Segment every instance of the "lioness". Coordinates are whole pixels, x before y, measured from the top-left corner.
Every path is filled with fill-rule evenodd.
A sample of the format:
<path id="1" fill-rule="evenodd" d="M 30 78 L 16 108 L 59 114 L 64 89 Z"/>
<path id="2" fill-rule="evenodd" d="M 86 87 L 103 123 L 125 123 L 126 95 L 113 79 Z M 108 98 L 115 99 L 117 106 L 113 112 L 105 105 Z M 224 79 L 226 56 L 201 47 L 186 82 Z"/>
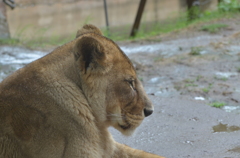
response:
<path id="1" fill-rule="evenodd" d="M 137 78 L 136 73 L 132 64 L 128 58 L 114 42 L 103 36 L 100 30 L 92 25 L 85 25 L 82 29 L 78 31 L 76 39 L 62 46 L 57 48 L 49 54 L 31 63 L 20 69 L 4 80 L 0 85 L 0 157 L 3 158 L 161 158 L 159 156 L 133 149 L 125 145 L 120 144 L 114 141 L 109 132 L 107 127 L 112 126 L 125 135 L 130 135 L 140 124 L 144 118 L 153 113 L 153 107 L 144 91 L 140 82 Z"/>

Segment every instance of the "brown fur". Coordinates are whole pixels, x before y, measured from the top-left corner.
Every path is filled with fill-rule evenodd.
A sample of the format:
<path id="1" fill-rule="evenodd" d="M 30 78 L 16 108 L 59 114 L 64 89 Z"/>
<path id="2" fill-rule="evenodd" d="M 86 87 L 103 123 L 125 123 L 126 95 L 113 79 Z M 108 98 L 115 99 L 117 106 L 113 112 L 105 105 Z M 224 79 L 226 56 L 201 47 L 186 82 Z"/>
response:
<path id="1" fill-rule="evenodd" d="M 108 131 L 108 126 L 113 126 L 124 134 L 129 135 L 138 127 L 144 118 L 144 109 L 149 112 L 153 109 L 152 105 L 144 91 L 131 62 L 127 57 L 114 42 L 102 36 L 102 34 L 99 29 L 92 25 L 85 25 L 82 30 L 78 31 L 76 39 L 56 49 L 51 53 L 40 59 L 35 61 L 20 69 L 4 80 L 0 85 L 0 158 L 80 158 L 161 158 L 159 156 L 133 149 L 127 146 L 115 142 Z"/>

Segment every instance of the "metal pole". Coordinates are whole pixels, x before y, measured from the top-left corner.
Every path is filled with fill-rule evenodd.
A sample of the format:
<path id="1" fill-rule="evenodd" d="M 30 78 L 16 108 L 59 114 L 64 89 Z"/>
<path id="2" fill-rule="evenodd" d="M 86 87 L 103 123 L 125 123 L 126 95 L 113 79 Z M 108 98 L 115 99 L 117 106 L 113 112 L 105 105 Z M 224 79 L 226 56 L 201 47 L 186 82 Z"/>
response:
<path id="1" fill-rule="evenodd" d="M 105 16 L 106 24 L 107 31 L 108 33 L 108 37 L 109 35 L 109 26 L 108 15 L 107 8 L 107 4 L 106 0 L 103 0 L 104 4 Z"/>
<path id="2" fill-rule="evenodd" d="M 140 22 L 142 15 L 146 2 L 146 0 L 141 0 L 139 5 L 137 13 L 134 24 L 132 28 L 132 30 L 130 34 L 131 37 L 134 37 L 136 34 L 138 30 Z"/>
<path id="3" fill-rule="evenodd" d="M 4 3 L 10 7 L 12 8 L 10 9 L 14 9 L 16 7 L 15 4 L 14 0 L 3 0 Z"/>

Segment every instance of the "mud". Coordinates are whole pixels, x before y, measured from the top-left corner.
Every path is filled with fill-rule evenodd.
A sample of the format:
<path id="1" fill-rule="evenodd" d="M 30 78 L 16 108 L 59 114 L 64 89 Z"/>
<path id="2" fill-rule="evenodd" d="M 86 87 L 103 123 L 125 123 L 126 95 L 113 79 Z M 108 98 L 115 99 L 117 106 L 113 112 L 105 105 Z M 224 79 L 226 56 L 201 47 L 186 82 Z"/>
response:
<path id="1" fill-rule="evenodd" d="M 154 153 L 170 158 L 240 158 L 240 64 L 240 19 L 222 19 L 213 23 L 226 23 L 229 27 L 219 31 L 216 35 L 200 31 L 200 25 L 181 31 L 155 37 L 144 41 L 124 42 L 119 42 L 122 49 L 134 63 L 140 80 L 142 81 L 147 93 L 155 106 L 155 110 L 152 116 L 147 117 L 132 137 L 124 137 L 119 132 L 112 128 L 109 129 L 113 136 L 117 141 L 139 149 Z M 1 80 L 17 69 L 34 60 L 48 53 L 44 51 L 34 51 L 18 47 L 0 46 L 0 80 Z M 223 106 L 219 108 L 213 107 L 217 103 L 221 103 Z"/>
<path id="2" fill-rule="evenodd" d="M 216 132 L 230 132 L 239 131 L 240 129 L 240 127 L 238 126 L 229 126 L 226 124 L 219 123 L 218 125 L 214 126 L 213 125 L 213 130 L 214 134 Z"/>

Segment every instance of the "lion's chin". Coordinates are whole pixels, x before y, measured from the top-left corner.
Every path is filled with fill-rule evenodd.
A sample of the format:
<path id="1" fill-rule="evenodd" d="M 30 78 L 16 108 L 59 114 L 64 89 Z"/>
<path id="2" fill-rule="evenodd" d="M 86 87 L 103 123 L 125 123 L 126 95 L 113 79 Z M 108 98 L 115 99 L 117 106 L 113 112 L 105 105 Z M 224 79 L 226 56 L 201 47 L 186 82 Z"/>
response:
<path id="1" fill-rule="evenodd" d="M 119 131 L 123 134 L 123 135 L 128 136 L 132 135 L 134 132 L 136 128 L 135 128 L 129 124 L 125 125 L 122 125 L 118 124 L 117 127 L 114 127 Z"/>
<path id="2" fill-rule="evenodd" d="M 123 134 L 123 135 L 128 136 L 132 135 L 136 129 L 141 123 L 143 119 L 144 118 L 142 118 L 138 116 L 137 120 L 135 115 L 130 117 L 124 117 L 124 119 L 111 121 L 111 126 L 113 127 Z"/>

